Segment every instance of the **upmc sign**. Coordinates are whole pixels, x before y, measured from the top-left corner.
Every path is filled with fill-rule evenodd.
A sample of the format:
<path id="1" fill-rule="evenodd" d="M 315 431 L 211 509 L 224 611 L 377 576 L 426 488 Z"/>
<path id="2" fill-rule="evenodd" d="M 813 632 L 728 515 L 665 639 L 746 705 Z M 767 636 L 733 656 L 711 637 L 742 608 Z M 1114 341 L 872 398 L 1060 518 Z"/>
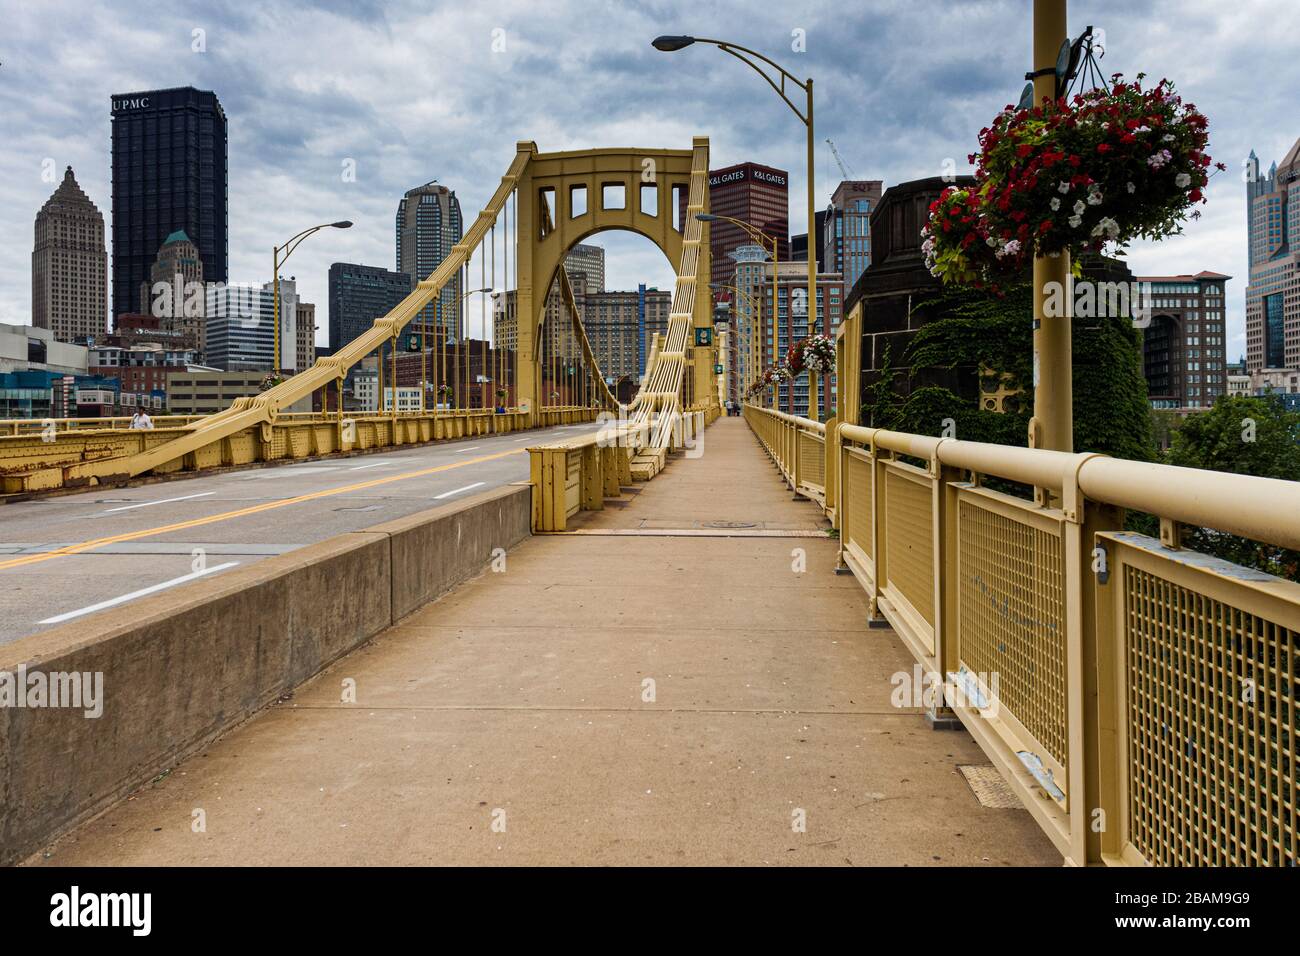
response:
<path id="1" fill-rule="evenodd" d="M 148 96 L 143 97 L 118 99 L 112 100 L 112 111 L 115 112 L 139 109 L 148 109 L 150 101 Z"/>
<path id="2" fill-rule="evenodd" d="M 787 177 L 781 173 L 746 165 L 726 172 L 710 176 L 709 183 L 711 188 L 726 184 L 745 181 L 761 182 L 783 187 L 787 185 Z"/>

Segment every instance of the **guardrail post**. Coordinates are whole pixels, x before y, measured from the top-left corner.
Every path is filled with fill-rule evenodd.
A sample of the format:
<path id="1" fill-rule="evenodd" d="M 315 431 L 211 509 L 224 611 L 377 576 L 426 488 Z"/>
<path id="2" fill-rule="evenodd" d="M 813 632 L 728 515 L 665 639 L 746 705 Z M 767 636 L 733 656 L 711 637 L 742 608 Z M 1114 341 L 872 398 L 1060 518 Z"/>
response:
<path id="1" fill-rule="evenodd" d="M 1097 533 L 1123 529 L 1124 509 L 1087 500 L 1079 488 L 1076 475 L 1084 462 L 1099 455 L 1078 456 L 1078 462 L 1065 479 L 1061 502 L 1065 523 L 1064 566 L 1067 694 L 1070 849 L 1066 862 L 1081 866 L 1102 864 L 1103 854 L 1116 852 L 1121 812 L 1115 730 L 1106 710 L 1111 704 L 1110 688 L 1116 687 L 1117 645 L 1113 616 L 1102 611 L 1105 601 L 1099 589 L 1106 587 L 1111 598 L 1122 593 L 1120 583 L 1110 580 L 1110 555 L 1098 548 Z"/>
<path id="2" fill-rule="evenodd" d="M 595 445 L 588 445 L 581 450 L 580 476 L 580 507 L 584 510 L 603 510 L 604 482 L 602 472 L 602 449 Z"/>
<path id="3" fill-rule="evenodd" d="M 935 617 L 934 628 L 934 660 L 942 680 L 959 669 L 957 623 L 957 609 L 960 586 L 958 562 L 957 491 L 954 485 L 964 477 L 961 470 L 943 465 L 939 457 L 939 449 L 947 439 L 942 439 L 936 448 L 929 465 L 933 486 L 932 506 L 933 510 L 934 598 Z M 959 729 L 962 723 L 949 706 L 931 710 L 927 716 L 934 729 Z"/>

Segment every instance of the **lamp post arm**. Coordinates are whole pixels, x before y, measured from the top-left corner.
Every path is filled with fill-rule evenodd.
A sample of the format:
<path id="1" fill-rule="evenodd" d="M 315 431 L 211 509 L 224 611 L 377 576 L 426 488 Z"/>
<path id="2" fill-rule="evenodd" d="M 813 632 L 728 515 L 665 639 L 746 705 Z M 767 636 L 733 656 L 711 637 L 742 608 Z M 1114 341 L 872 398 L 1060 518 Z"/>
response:
<path id="1" fill-rule="evenodd" d="M 696 42 L 713 44 L 725 52 L 742 61 L 761 76 L 804 123 L 808 126 L 809 120 L 790 98 L 785 90 L 787 81 L 802 91 L 807 91 L 807 84 L 766 56 L 754 50 L 730 42 L 704 38 L 696 38 Z M 764 69 L 750 57 L 756 58 L 769 66 L 780 74 L 779 86 Z"/>

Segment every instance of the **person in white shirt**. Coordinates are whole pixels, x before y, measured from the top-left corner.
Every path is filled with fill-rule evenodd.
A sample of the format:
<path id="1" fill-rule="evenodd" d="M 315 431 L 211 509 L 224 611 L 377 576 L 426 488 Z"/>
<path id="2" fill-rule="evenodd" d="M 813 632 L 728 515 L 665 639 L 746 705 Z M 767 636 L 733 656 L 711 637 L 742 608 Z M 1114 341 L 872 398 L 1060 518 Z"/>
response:
<path id="1" fill-rule="evenodd" d="M 151 429 L 154 427 L 152 422 L 146 411 L 142 409 L 136 411 L 132 418 L 130 426 L 131 429 Z"/>

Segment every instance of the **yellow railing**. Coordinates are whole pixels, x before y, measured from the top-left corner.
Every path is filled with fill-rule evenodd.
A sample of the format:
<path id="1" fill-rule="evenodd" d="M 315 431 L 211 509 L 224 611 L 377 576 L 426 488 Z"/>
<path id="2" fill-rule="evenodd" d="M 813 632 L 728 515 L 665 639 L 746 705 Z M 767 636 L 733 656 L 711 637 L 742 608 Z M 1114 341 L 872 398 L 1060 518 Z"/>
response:
<path id="1" fill-rule="evenodd" d="M 796 494 L 814 499 L 820 504 L 826 506 L 826 425 L 770 409 L 762 409 L 762 416 L 751 415 L 751 406 L 746 405 L 744 410 L 746 419 L 777 465 L 786 481 Z"/>
<path id="2" fill-rule="evenodd" d="M 514 409 L 498 414 L 492 408 L 411 412 L 286 413 L 272 421 L 248 426 L 217 441 L 155 467 L 155 474 L 234 467 L 269 461 L 306 458 L 378 448 L 519 431 L 527 428 L 592 422 L 600 410 L 581 406 L 544 406 L 531 415 Z M 69 476 L 83 463 L 121 461 L 173 441 L 184 429 L 168 422 L 151 430 L 131 430 L 117 427 L 24 432 L 17 435 L 0 435 L 0 493 L 19 494 L 75 485 Z M 115 475 L 107 469 L 99 480 L 127 479 L 128 474 Z"/>
<path id="3" fill-rule="evenodd" d="M 1206 527 L 1288 548 L 1300 548 L 1300 484 L 1109 458 L 933 438 L 843 424 L 832 430 L 827 460 L 837 474 L 840 560 L 865 588 L 872 617 L 889 623 L 942 691 L 935 715 L 951 710 L 988 754 L 1068 861 L 1075 864 L 1294 865 L 1300 858 L 1300 701 L 1300 585 L 1179 547 L 1182 525 Z M 786 478 L 798 474 L 815 423 L 748 405 L 745 417 Z M 1162 540 L 1122 530 L 1124 508 L 1160 517 Z M 1024 489 L 1025 497 L 988 487 L 986 478 Z"/>

